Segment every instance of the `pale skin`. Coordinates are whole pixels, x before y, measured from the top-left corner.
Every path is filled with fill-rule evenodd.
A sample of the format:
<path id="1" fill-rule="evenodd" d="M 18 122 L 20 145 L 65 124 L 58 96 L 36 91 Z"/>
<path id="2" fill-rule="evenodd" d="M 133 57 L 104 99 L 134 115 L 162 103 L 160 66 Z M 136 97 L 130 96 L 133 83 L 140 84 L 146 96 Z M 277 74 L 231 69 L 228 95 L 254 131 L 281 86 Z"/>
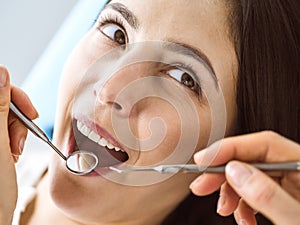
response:
<path id="1" fill-rule="evenodd" d="M 9 115 L 8 111 L 10 98 L 12 98 L 15 102 L 26 114 L 31 119 L 35 119 L 38 115 L 26 94 L 19 89 L 15 87 L 10 86 L 8 71 L 0 64 L 1 83 L 0 94 L 0 116 L 1 120 L 0 125 L 1 133 L 0 137 L 1 147 L 1 155 L 0 159 L 1 169 L 0 181 L 3 186 L 1 186 L 0 203 L 0 224 L 10 224 L 12 217 L 12 213 L 15 207 L 17 198 L 16 177 L 14 167 L 14 163 L 18 161 L 18 157 L 21 153 L 27 133 L 27 130 L 23 126 L 21 122 L 16 119 L 13 115 Z"/>
<path id="2" fill-rule="evenodd" d="M 72 176 L 65 168 L 61 160 L 56 159 L 50 167 L 51 197 L 57 206 L 67 215 L 66 219 L 71 218 L 87 223 L 110 224 L 159 224 L 189 192 L 188 187 L 194 176 L 176 176 L 164 182 L 140 188 L 129 186 L 121 186 L 105 179 L 89 180 Z M 155 10 L 146 10 L 144 1 L 115 1 L 121 3 L 129 9 L 138 19 L 140 25 L 139 29 L 134 29 L 124 21 L 129 41 L 136 42 L 150 40 L 164 40 L 176 38 L 178 42 L 188 43 L 202 50 L 212 62 L 222 88 L 227 91 L 226 96 L 228 112 L 228 134 L 231 131 L 235 115 L 234 110 L 234 74 L 235 56 L 233 46 L 229 39 L 223 38 L 227 31 L 227 27 L 223 26 L 226 15 L 223 4 L 212 4 L 205 1 L 198 3 L 191 1 L 187 11 L 182 12 L 181 8 L 186 4 L 180 1 L 172 7 L 173 1 L 148 1 L 147 5 Z M 57 118 L 54 135 L 55 143 L 62 149 L 66 149 L 65 143 L 70 131 L 71 112 L 70 107 L 71 101 L 83 73 L 88 67 L 93 62 L 100 56 L 118 45 L 107 38 L 96 29 L 92 29 L 76 48 L 66 65 L 61 85 L 62 96 L 59 101 L 58 106 L 59 114 Z M 160 109 L 161 115 L 169 126 L 169 134 L 163 145 L 148 154 L 141 154 L 136 163 L 144 165 L 152 162 L 164 155 L 166 150 L 173 148 L 174 138 L 178 137 L 178 126 L 175 122 L 177 117 L 168 116 L 174 114 L 171 108 L 163 102 L 149 99 L 148 104 L 137 104 L 138 111 L 133 118 L 137 123 L 140 137 L 147 135 L 146 125 L 152 117 L 157 115 L 156 109 Z M 121 71 L 112 78 L 110 83 L 100 97 L 101 102 L 108 102 L 109 96 L 114 95 L 120 88 L 115 86 L 124 86 L 129 82 L 127 78 L 135 79 L 137 68 L 129 67 Z M 178 37 L 178 29 L 182 29 L 187 26 L 194 26 L 191 18 L 198 17 L 202 24 L 192 29 L 185 29 L 187 33 Z M 169 9 L 171 13 L 160 15 L 159 21 L 161 28 L 158 33 L 156 24 L 153 20 L 163 7 Z M 97 122 L 111 132 L 111 126 L 109 119 L 105 118 L 98 118 Z M 198 104 L 199 118 L 204 125 L 208 112 Z M 197 147 L 205 146 L 207 133 L 203 132 Z M 115 11 L 109 8 L 104 13 L 104 18 L 108 15 L 119 15 Z M 141 64 L 138 70 L 142 73 L 149 69 L 148 64 Z M 169 19 L 178 21 L 177 27 L 169 26 Z M 110 104 L 99 105 L 99 108 L 110 109 Z M 189 93 L 195 103 L 199 101 L 193 93 Z M 199 16 L 197 8 L 204 9 L 204 13 Z M 182 18 L 174 18 L 178 13 L 183 13 Z M 81 205 L 80 210 L 75 208 L 76 205 Z M 76 81 L 70 85 L 70 79 Z M 216 29 L 211 29 L 212 23 Z M 130 154 L 134 152 L 127 149 Z M 220 51 L 217 55 L 215 51 Z M 208 129 L 203 127 L 203 131 Z M 138 207 L 144 205 L 148 207 Z"/>
<path id="3" fill-rule="evenodd" d="M 124 186 L 99 177 L 79 177 L 69 173 L 65 168 L 63 161 L 55 156 L 47 174 L 38 185 L 38 194 L 30 209 L 23 215 L 23 224 L 123 224 L 159 224 L 189 193 L 189 185 L 196 176 L 177 175 L 166 181 L 143 187 Z M 134 29 L 125 21 L 125 28 L 129 43 L 152 40 L 158 40 L 162 41 L 171 40 L 189 45 L 202 51 L 210 61 L 223 91 L 226 104 L 227 118 L 226 136 L 234 133 L 235 107 L 235 94 L 236 58 L 233 44 L 228 36 L 227 9 L 223 2 L 215 1 L 191 1 L 187 4 L 183 1 L 157 1 L 149 0 L 146 4 L 154 10 L 145 9 L 145 1 L 136 1 L 112 1 L 121 3 L 135 15 L 140 25 L 138 29 Z M 68 148 L 67 143 L 71 132 L 72 110 L 72 101 L 82 77 L 87 68 L 98 58 L 119 45 L 113 40 L 109 39 L 104 27 L 97 23 L 93 27 L 77 46 L 67 62 L 62 76 L 54 136 L 54 143 L 65 152 Z M 0 200 L 0 218 L 3 224 L 9 224 L 14 210 L 16 199 L 16 190 L 15 173 L 13 167 L 13 158 L 11 154 L 20 153 L 18 145 L 20 138 L 26 136 L 26 129 L 20 125 L 16 128 L 7 124 L 9 98 L 11 89 L 13 100 L 24 112 L 29 118 L 34 119 L 37 115 L 32 105 L 22 92 L 13 88 L 6 81 L 6 86 L 1 89 L 1 104 L 0 125 L 5 132 L 1 132 L 0 139 L 3 147 L 1 153 L 1 166 L 5 172 L 1 178 L 0 183 L 7 192 Z M 143 102 L 136 106 L 135 117 L 131 118 L 135 125 L 136 135 L 142 138 L 148 135 L 149 130 L 145 128 L 151 118 L 158 115 L 165 119 L 169 126 L 167 137 L 161 145 L 149 153 L 141 154 L 136 163 L 141 165 L 145 165 L 159 160 L 169 154 L 165 149 L 172 149 L 174 140 L 178 139 L 178 126 L 175 122 L 177 116 L 169 105 L 157 100 L 149 100 L 148 105 Z M 117 93 L 119 86 L 125 85 L 132 80 L 136 79 L 135 68 L 126 68 L 115 75 L 117 82 L 112 79 L 110 85 L 106 85 L 106 91 L 96 97 L 102 101 L 97 101 L 97 109 L 111 110 L 111 101 L 108 97 Z M 201 106 L 195 93 L 176 81 L 173 82 L 180 90 L 186 91 L 195 104 L 202 127 L 197 148 L 201 149 L 205 147 L 208 139 L 209 121 L 209 109 Z M 113 135 L 110 119 L 101 117 L 94 120 Z M 119 13 L 107 8 L 103 13 L 120 17 Z M 150 66 L 141 64 L 138 68 L 141 75 Z M 126 149 L 129 155 L 129 162 L 134 153 L 131 149 Z M 169 13 L 161 13 L 162 9 L 167 9 Z M 2 68 L 7 79 L 9 73 Z M 11 116 L 9 121 L 17 121 Z M 169 25 L 170 20 L 176 27 Z M 157 29 L 158 21 L 161 29 Z M 128 75 L 125 80 L 124 74 Z M 158 111 L 158 107 L 163 110 Z"/>
<path id="4" fill-rule="evenodd" d="M 287 162 L 300 160 L 300 145 L 271 131 L 257 133 L 224 139 L 221 144 L 217 143 L 206 149 L 194 155 L 195 163 L 202 164 L 205 154 L 212 154 L 216 156 L 210 165 L 221 165 L 227 163 L 225 176 L 217 176 L 210 174 L 204 174 L 193 182 L 190 187 L 194 194 L 201 196 L 209 194 L 215 190 L 221 188 L 217 212 L 221 215 L 226 216 L 234 213 L 236 221 L 240 224 L 244 223 L 252 225 L 256 224 L 255 212 L 259 212 L 263 214 L 275 224 L 299 224 L 300 218 L 300 176 L 299 172 L 273 172 L 268 175 L 243 162 Z"/>
<path id="5" fill-rule="evenodd" d="M 49 172 L 39 184 L 34 210 L 24 216 L 28 219 L 27 224 L 55 224 L 159 224 L 173 208 L 189 194 L 188 186 L 195 176 L 175 176 L 167 181 L 144 187 L 123 186 L 99 177 L 97 179 L 74 176 L 65 169 L 64 162 L 55 157 L 50 167 Z M 165 41 L 170 39 L 182 43 L 187 44 L 201 50 L 210 60 L 225 96 L 226 100 L 228 124 L 227 135 L 232 132 L 234 125 L 235 110 L 234 101 L 234 79 L 236 59 L 233 46 L 227 34 L 228 30 L 225 22 L 227 15 L 225 5 L 206 1 L 200 2 L 190 1 L 186 11 L 181 12 L 186 3 L 178 1 L 174 6 L 174 1 L 146 1 L 153 10 L 149 11 L 145 7 L 145 1 L 119 1 L 135 15 L 140 25 L 139 29 L 134 29 L 125 21 L 125 29 L 130 43 L 142 41 L 155 40 Z M 66 143 L 70 135 L 72 115 L 71 108 L 72 100 L 75 94 L 76 88 L 89 65 L 102 55 L 119 45 L 99 31 L 99 24 L 97 23 L 78 45 L 67 62 L 62 76 L 61 91 L 58 104 L 58 112 L 54 135 L 54 143 L 63 151 L 67 149 Z M 169 124 L 168 134 L 162 145 L 153 151 L 141 155 L 136 163 L 144 165 L 152 162 L 170 153 L 163 151 L 174 148 L 174 140 L 178 139 L 179 126 L 175 123 L 177 117 L 167 103 L 156 100 L 151 100 L 150 104 L 140 104 L 136 108 L 140 109 L 133 121 L 140 121 L 136 130 L 141 138 L 146 137 L 149 130 L 145 128 L 152 116 L 157 116 L 156 108 L 166 113 L 157 115 L 167 119 L 165 124 Z M 209 108 L 203 107 L 200 103 L 197 95 L 192 91 L 165 74 L 163 75 L 189 95 L 197 107 L 199 118 L 203 123 L 201 137 L 197 145 L 198 149 L 205 147 L 208 137 L 209 123 L 203 121 L 209 121 Z M 95 121 L 100 124 L 113 135 L 109 119 L 101 118 Z M 114 85 L 126 85 L 127 80 L 123 78 L 117 82 L 112 82 L 107 90 L 116 92 Z M 115 75 L 129 74 L 135 80 L 134 68 L 128 68 Z M 117 16 L 124 20 L 115 10 L 107 9 L 104 14 Z M 138 68 L 141 73 L 149 68 L 142 65 Z M 106 91 L 99 99 L 107 102 Z M 175 28 L 169 24 L 170 19 L 178 24 Z M 170 13 L 160 13 L 162 8 L 169 9 Z M 185 29 L 187 33 L 177 34 L 181 29 Z M 156 23 L 159 22 L 161 28 L 158 33 Z M 111 106 L 106 103 L 103 107 L 109 110 Z M 200 23 L 195 26 L 194 21 L 195 17 Z M 160 14 L 158 21 L 152 20 Z M 177 18 L 177 14 L 182 14 L 181 18 Z M 199 15 L 199 10 L 204 11 Z M 132 151 L 127 149 L 130 155 Z M 50 187 L 50 195 L 47 193 Z M 143 205 L 148 207 L 139 207 Z"/>

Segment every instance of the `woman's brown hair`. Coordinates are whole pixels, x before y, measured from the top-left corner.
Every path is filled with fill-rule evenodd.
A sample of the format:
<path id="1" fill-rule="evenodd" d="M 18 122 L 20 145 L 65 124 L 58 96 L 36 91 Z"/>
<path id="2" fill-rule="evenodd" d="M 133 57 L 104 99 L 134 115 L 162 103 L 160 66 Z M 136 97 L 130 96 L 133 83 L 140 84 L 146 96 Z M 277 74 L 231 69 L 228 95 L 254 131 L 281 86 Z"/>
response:
<path id="1" fill-rule="evenodd" d="M 247 133 L 265 130 L 273 130 L 295 141 L 300 142 L 300 67 L 299 63 L 300 57 L 300 0 L 238 0 L 237 4 L 233 13 L 232 22 L 232 29 L 235 36 L 236 51 L 239 59 L 239 70 L 237 86 L 238 125 L 240 133 Z"/>

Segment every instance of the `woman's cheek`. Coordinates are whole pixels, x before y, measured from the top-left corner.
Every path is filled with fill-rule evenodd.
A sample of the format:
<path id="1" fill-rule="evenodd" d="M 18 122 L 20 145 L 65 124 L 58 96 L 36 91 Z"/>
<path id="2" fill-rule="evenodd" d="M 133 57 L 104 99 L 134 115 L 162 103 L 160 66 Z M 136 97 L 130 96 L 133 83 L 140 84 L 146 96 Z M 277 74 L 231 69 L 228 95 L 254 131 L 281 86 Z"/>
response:
<path id="1" fill-rule="evenodd" d="M 201 110 L 198 115 L 199 115 L 199 134 L 198 143 L 196 148 L 195 151 L 198 151 L 206 147 L 207 147 L 209 139 L 210 136 L 212 131 L 211 122 L 211 117 L 210 113 L 211 113 L 209 109 L 205 110 Z"/>
<path id="2" fill-rule="evenodd" d="M 144 106 L 146 107 L 141 107 L 143 110 L 139 112 L 139 116 L 131 121 L 132 130 L 139 131 L 134 134 L 142 140 L 149 138 L 155 137 L 152 144 L 156 146 L 152 151 L 145 151 L 141 157 L 144 155 L 147 160 L 152 159 L 150 163 L 159 163 L 165 160 L 171 156 L 177 160 L 188 160 L 192 158 L 193 153 L 206 147 L 212 131 L 211 123 L 212 117 L 210 109 L 208 105 L 194 96 L 191 96 L 194 106 L 192 115 L 185 114 L 185 110 L 178 110 L 172 104 L 165 101 L 156 99 L 152 101 L 146 100 Z M 143 141 L 141 141 L 141 149 L 147 149 L 148 146 L 143 147 Z M 158 130 L 159 135 L 154 135 L 152 134 Z M 189 128 L 185 124 L 188 119 Z M 197 132 L 197 135 L 192 134 Z"/>
<path id="3" fill-rule="evenodd" d="M 81 40 L 76 46 L 70 56 L 65 65 L 65 70 L 73 72 L 71 73 L 67 73 L 66 76 L 74 79 L 79 72 L 79 79 L 83 76 L 89 67 L 103 56 L 117 46 L 113 46 L 111 42 L 95 28 L 91 28 L 91 29 Z"/>
<path id="4" fill-rule="evenodd" d="M 60 86 L 60 90 L 59 99 L 66 103 L 70 101 L 76 94 L 75 92 L 80 84 L 86 73 L 93 63 L 94 63 L 101 57 L 113 48 L 102 38 L 101 38 L 97 31 L 93 27 L 82 39 L 73 50 L 65 64 L 62 75 Z"/>
<path id="5" fill-rule="evenodd" d="M 138 161 L 139 165 L 149 165 L 161 162 L 169 157 L 174 151 L 178 143 L 181 133 L 181 127 L 180 118 L 176 110 L 172 105 L 163 101 L 155 99 L 151 100 L 147 99 L 140 102 L 143 106 L 141 106 L 139 111 L 134 118 L 130 118 L 130 125 L 134 135 L 139 139 L 139 146 L 141 153 Z"/>

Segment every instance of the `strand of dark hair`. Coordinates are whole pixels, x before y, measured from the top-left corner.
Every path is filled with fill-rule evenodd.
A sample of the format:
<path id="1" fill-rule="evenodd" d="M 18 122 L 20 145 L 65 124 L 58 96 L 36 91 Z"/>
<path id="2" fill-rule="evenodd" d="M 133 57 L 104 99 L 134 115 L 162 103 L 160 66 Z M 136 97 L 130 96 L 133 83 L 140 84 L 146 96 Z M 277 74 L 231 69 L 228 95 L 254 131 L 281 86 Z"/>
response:
<path id="1" fill-rule="evenodd" d="M 237 47 L 239 58 L 239 70 L 237 88 L 237 102 L 239 113 L 239 129 L 240 133 L 247 133 L 265 130 L 273 130 L 295 141 L 300 142 L 300 128 L 299 117 L 300 119 L 299 97 L 300 81 L 299 83 L 300 69 L 299 63 L 300 55 L 300 2 L 297 0 L 240 0 L 240 10 L 238 34 L 240 40 Z"/>

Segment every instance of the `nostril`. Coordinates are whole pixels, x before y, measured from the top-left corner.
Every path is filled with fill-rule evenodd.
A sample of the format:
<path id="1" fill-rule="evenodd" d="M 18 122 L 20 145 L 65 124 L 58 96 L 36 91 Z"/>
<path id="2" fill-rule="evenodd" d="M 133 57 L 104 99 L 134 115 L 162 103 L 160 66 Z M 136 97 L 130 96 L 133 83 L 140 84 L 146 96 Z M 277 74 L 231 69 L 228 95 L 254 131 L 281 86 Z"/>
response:
<path id="1" fill-rule="evenodd" d="M 114 109 L 118 110 L 122 110 L 122 106 L 118 103 L 114 102 L 113 105 Z"/>

